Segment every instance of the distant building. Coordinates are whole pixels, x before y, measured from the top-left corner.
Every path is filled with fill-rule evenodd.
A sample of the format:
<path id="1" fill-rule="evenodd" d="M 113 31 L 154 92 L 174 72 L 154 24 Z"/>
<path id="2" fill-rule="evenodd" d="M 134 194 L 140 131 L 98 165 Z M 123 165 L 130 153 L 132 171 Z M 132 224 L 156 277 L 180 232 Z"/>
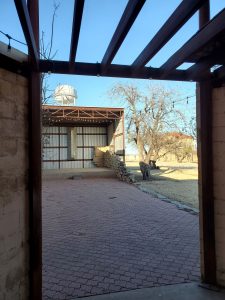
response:
<path id="1" fill-rule="evenodd" d="M 95 168 L 96 166 L 93 160 L 95 147 L 100 147 L 109 146 L 111 151 L 124 158 L 125 154 L 124 123 L 124 109 L 122 108 L 85 107 L 75 106 L 53 106 L 43 105 L 43 131 L 42 135 L 43 153 L 43 169 L 80 168 Z"/>

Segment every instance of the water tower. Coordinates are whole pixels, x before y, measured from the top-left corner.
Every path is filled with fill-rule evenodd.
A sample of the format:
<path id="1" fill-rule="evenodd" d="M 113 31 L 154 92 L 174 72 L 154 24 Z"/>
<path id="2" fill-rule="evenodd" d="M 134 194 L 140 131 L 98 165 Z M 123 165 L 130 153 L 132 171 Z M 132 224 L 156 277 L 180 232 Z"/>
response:
<path id="1" fill-rule="evenodd" d="M 77 93 L 75 89 L 72 86 L 68 85 L 58 85 L 55 90 L 54 95 L 54 97 L 58 105 L 67 106 L 74 106 L 77 98 Z"/>

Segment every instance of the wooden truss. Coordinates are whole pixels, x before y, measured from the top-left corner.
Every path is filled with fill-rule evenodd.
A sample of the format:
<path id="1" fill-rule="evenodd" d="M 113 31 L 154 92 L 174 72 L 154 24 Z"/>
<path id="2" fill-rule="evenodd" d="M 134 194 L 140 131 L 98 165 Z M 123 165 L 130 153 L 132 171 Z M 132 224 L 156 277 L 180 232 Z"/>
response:
<path id="1" fill-rule="evenodd" d="M 122 118 L 124 113 L 124 108 L 106 108 L 92 107 L 70 106 L 54 106 L 44 105 L 42 109 L 43 113 L 42 112 L 43 120 L 44 124 L 59 124 L 68 125 L 82 123 L 90 123 L 94 124 L 95 123 L 108 124 L 114 121 L 114 120 L 118 120 Z"/>

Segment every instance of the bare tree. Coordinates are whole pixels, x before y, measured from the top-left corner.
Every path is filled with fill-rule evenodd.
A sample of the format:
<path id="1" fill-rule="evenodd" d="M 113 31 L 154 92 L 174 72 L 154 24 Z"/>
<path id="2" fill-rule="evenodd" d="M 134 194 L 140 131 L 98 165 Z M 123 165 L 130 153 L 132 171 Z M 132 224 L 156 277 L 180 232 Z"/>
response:
<path id="1" fill-rule="evenodd" d="M 51 26 L 50 41 L 47 43 L 45 39 L 45 35 L 44 31 L 42 31 L 40 41 L 40 56 L 41 58 L 46 60 L 50 60 L 54 59 L 55 55 L 56 55 L 57 51 L 53 51 L 54 32 L 56 13 L 59 8 L 60 4 L 55 2 L 54 2 L 53 6 L 53 10 L 51 22 Z M 47 73 L 41 73 L 40 79 L 41 89 L 41 101 L 42 105 L 48 104 L 49 100 L 53 99 L 53 91 L 50 89 L 48 80 L 51 74 Z M 49 136 L 45 134 L 46 130 L 42 126 L 42 158 L 44 155 L 43 148 L 44 146 L 49 144 Z M 51 125 L 51 121 L 48 115 L 48 111 L 42 110 L 42 120 L 47 121 L 48 119 L 48 124 Z"/>
<path id="2" fill-rule="evenodd" d="M 53 60 L 57 53 L 57 51 L 53 51 L 54 31 L 56 14 L 58 9 L 59 9 L 60 4 L 55 2 L 54 1 L 53 7 L 53 11 L 52 15 L 51 26 L 50 41 L 46 42 L 45 38 L 45 34 L 42 30 L 40 41 L 40 55 L 42 59 L 49 60 Z M 52 97 L 53 96 L 53 92 L 54 91 L 50 90 L 48 81 L 49 77 L 52 74 L 45 73 L 41 73 L 41 100 L 42 104 L 47 104 Z"/>
<path id="3" fill-rule="evenodd" d="M 163 86 L 157 85 L 148 86 L 146 94 L 141 93 L 139 89 L 134 84 L 117 84 L 111 89 L 110 93 L 111 97 L 120 99 L 124 102 L 126 109 L 126 118 L 128 141 L 135 144 L 137 147 L 140 161 L 144 161 L 145 163 L 149 163 L 149 160 L 156 160 L 175 150 L 176 148 L 181 147 L 181 140 L 175 138 L 168 133 L 175 132 L 180 132 L 184 122 L 184 116 L 180 110 L 174 108 L 173 101 L 178 96 L 175 90 L 167 89 Z"/>

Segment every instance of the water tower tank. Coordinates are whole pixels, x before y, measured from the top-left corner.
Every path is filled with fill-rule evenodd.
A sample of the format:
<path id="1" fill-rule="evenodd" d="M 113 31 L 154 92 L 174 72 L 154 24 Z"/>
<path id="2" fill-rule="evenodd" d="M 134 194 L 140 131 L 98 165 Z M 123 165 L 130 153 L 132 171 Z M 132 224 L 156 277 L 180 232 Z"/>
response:
<path id="1" fill-rule="evenodd" d="M 58 85 L 55 90 L 54 95 L 55 100 L 59 103 L 56 104 L 60 105 L 71 106 L 75 105 L 75 101 L 77 98 L 77 93 L 75 89 L 72 86 L 68 85 Z"/>

